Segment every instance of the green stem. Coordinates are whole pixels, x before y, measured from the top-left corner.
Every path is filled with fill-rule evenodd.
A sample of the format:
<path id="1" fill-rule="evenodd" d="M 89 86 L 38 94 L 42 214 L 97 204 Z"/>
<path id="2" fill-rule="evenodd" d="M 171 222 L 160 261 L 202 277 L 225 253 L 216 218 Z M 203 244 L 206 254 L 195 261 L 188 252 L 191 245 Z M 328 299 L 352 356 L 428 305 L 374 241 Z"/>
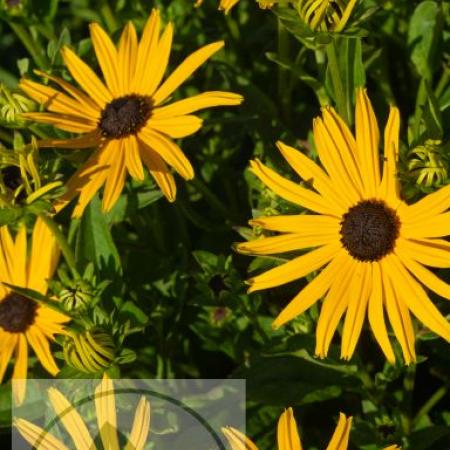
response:
<path id="1" fill-rule="evenodd" d="M 109 32 L 111 32 L 111 33 L 115 31 L 119 28 L 119 24 L 109 4 L 108 0 L 104 0 L 100 2 L 100 13 L 104 20 Z"/>
<path id="2" fill-rule="evenodd" d="M 60 247 L 64 257 L 71 271 L 74 278 L 79 279 L 80 275 L 76 268 L 76 263 L 75 259 L 74 254 L 66 238 L 59 228 L 57 223 L 47 215 L 41 214 L 39 217 L 41 218 L 52 232 L 56 239 Z"/>
<path id="3" fill-rule="evenodd" d="M 340 72 L 338 60 L 336 45 L 334 38 L 326 47 L 326 50 L 328 62 L 328 67 L 331 78 L 332 83 L 336 101 L 336 106 L 339 113 L 346 123 L 349 124 L 350 117 L 347 104 L 345 91 Z"/>
<path id="4" fill-rule="evenodd" d="M 412 364 L 407 367 L 404 379 L 404 395 L 402 403 L 401 421 L 404 433 L 407 437 L 409 435 L 412 429 L 413 424 L 412 415 L 412 400 L 415 382 L 416 370 L 416 364 Z"/>
<path id="5" fill-rule="evenodd" d="M 421 122 L 423 113 L 423 107 L 425 104 L 427 99 L 426 82 L 424 79 L 422 79 L 419 86 L 416 101 L 413 128 L 413 138 L 415 142 L 419 139 L 420 129 Z"/>
<path id="6" fill-rule="evenodd" d="M 10 26 L 20 40 L 27 50 L 37 66 L 42 69 L 46 69 L 48 67 L 46 59 L 41 52 L 39 47 L 34 40 L 31 35 L 28 31 L 23 25 L 13 22 L 9 22 Z"/>
<path id="7" fill-rule="evenodd" d="M 290 119 L 290 101 L 291 97 L 289 91 L 289 71 L 286 69 L 278 65 L 278 94 L 281 104 L 283 118 L 289 123 Z M 277 29 L 277 38 L 278 46 L 277 50 L 278 56 L 281 61 L 289 61 L 290 55 L 289 34 L 283 25 L 280 20 L 278 20 Z M 282 6 L 284 2 L 280 2 L 280 6 Z"/>
<path id="8" fill-rule="evenodd" d="M 442 386 L 431 396 L 421 408 L 416 415 L 413 422 L 415 424 L 417 424 L 422 417 L 430 412 L 437 403 L 447 394 L 448 390 L 447 386 Z"/>

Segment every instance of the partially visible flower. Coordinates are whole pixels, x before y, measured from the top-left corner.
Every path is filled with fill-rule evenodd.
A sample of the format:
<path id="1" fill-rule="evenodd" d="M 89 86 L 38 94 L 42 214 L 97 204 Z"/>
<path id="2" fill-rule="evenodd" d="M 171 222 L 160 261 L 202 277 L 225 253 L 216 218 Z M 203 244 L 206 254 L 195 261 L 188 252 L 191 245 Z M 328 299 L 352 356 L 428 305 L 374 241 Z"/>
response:
<path id="1" fill-rule="evenodd" d="M 280 417 L 278 423 L 277 432 L 278 450 L 302 450 L 302 445 L 298 430 L 297 424 L 294 417 L 292 408 L 288 408 Z M 333 435 L 328 445 L 326 450 L 347 450 L 348 446 L 350 432 L 352 421 L 352 417 L 347 417 L 342 413 L 340 413 L 338 423 Z M 233 450 L 258 450 L 258 447 L 248 438 L 242 433 L 231 427 L 227 427 L 222 429 L 232 449 Z M 383 450 L 399 450 L 398 446 L 394 445 L 386 448 Z"/>
<path id="2" fill-rule="evenodd" d="M 416 179 L 416 183 L 427 187 L 443 185 L 447 179 L 447 165 L 440 150 L 441 141 L 429 140 L 424 143 L 426 144 L 416 147 L 411 153 L 412 158 L 409 163 L 408 167 L 411 175 Z"/>
<path id="3" fill-rule="evenodd" d="M 144 163 L 169 201 L 174 202 L 176 195 L 176 184 L 168 166 L 173 167 L 185 180 L 194 178 L 194 169 L 188 159 L 173 139 L 182 138 L 193 134 L 202 127 L 203 120 L 191 113 L 210 107 L 241 104 L 243 97 L 230 92 L 214 91 L 206 92 L 168 104 L 168 99 L 204 62 L 224 46 L 223 41 L 212 43 L 201 48 L 190 55 L 163 81 L 164 74 L 167 68 L 172 45 L 173 27 L 170 22 L 162 31 L 159 10 L 153 10 L 144 28 L 140 43 L 132 22 L 126 24 L 117 48 L 105 31 L 96 23 L 91 24 L 90 29 L 93 46 L 102 71 L 105 83 L 101 81 L 89 66 L 67 47 L 62 48 L 62 57 L 69 71 L 83 90 L 77 88 L 60 78 L 40 72 L 38 74 L 58 84 L 66 93 L 45 85 L 26 79 L 21 81 L 20 86 L 31 98 L 44 105 L 49 112 L 23 114 L 28 119 L 52 125 L 59 129 L 80 134 L 78 138 L 42 140 L 37 144 L 41 147 L 78 148 L 96 148 L 95 152 L 67 183 L 67 193 L 54 205 L 57 210 L 61 209 L 75 197 L 79 195 L 78 203 L 74 211 L 74 217 L 79 217 L 96 192 L 105 184 L 102 206 L 104 211 L 109 211 L 117 201 L 123 189 L 127 173 L 137 180 L 144 180 Z"/>
<path id="4" fill-rule="evenodd" d="M 34 138 L 30 144 L 14 150 L 10 150 L 0 145 L 0 208 L 11 208 L 18 206 L 30 205 L 37 200 L 49 196 L 58 188 L 62 186 L 61 181 L 53 181 L 44 185 L 36 163 L 37 146 Z"/>
<path id="5" fill-rule="evenodd" d="M 15 353 L 15 363 L 12 377 L 16 380 L 22 380 L 13 391 L 17 402 L 21 403 L 25 396 L 28 361 L 28 347 L 31 346 L 42 365 L 54 377 L 59 371 L 51 351 L 49 342 L 54 340 L 55 334 L 65 334 L 64 326 L 70 319 L 66 316 L 49 307 L 38 304 L 33 300 L 15 292 L 5 285 L 0 283 L 0 382 L 2 381 L 9 362 Z M 28 257 L 26 227 L 21 225 L 14 242 L 6 225 L 0 228 L 0 281 L 14 286 L 28 288 L 45 295 L 47 291 L 47 280 L 52 277 L 59 258 L 59 250 L 54 236 L 42 220 L 38 218 L 33 230 L 31 250 Z"/>
<path id="6" fill-rule="evenodd" d="M 240 0 L 220 0 L 219 5 L 219 10 L 225 12 L 223 13 L 228 14 L 230 11 Z M 272 7 L 275 3 L 276 2 L 265 0 L 256 0 L 256 1 L 261 9 L 267 9 Z M 203 0 L 196 0 L 195 5 L 193 6 L 198 7 L 203 3 Z"/>
<path id="7" fill-rule="evenodd" d="M 300 0 L 297 2 L 293 2 L 300 16 L 307 25 L 314 31 L 324 31 L 341 32 L 345 27 L 358 0 Z"/>
<path id="8" fill-rule="evenodd" d="M 114 386 L 112 380 L 105 374 L 95 391 L 95 407 L 97 418 L 97 422 L 102 448 L 111 450 L 120 448 L 119 443 Z M 76 450 L 97 450 L 97 439 L 93 439 L 90 432 L 81 415 L 64 395 L 58 389 L 50 388 L 48 392 L 50 402 L 57 417 L 64 426 L 72 441 Z M 63 450 L 68 448 L 61 441 L 46 430 L 24 419 L 14 417 L 13 425 L 33 448 L 46 449 L 59 449 Z M 150 402 L 142 395 L 137 406 L 128 441 L 125 446 L 124 450 L 144 450 L 150 427 Z"/>

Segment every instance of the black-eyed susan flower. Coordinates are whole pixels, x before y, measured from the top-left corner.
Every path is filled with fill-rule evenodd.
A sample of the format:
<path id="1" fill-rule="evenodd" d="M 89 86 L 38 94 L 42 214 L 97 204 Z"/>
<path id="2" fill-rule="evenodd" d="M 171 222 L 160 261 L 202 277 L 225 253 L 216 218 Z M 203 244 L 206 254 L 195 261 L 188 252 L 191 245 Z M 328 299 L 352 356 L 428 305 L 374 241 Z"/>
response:
<path id="1" fill-rule="evenodd" d="M 25 393 L 25 381 L 27 377 L 29 347 L 30 345 L 42 365 L 54 377 L 59 371 L 50 348 L 50 344 L 56 334 L 64 333 L 64 324 L 69 321 L 68 317 L 48 307 L 39 305 L 34 301 L 13 291 L 5 285 L 0 284 L 0 383 L 3 379 L 10 359 L 15 359 L 14 368 L 12 376 L 14 380 L 24 380 L 16 384 L 14 392 L 17 403 L 22 403 Z M 47 280 L 51 278 L 58 261 L 59 251 L 54 237 L 42 220 L 38 219 L 33 230 L 32 241 L 29 257 L 27 257 L 27 239 L 25 226 L 21 226 L 14 241 L 6 226 L 0 228 L 0 281 L 14 286 L 28 288 L 43 294 L 47 292 Z"/>
<path id="2" fill-rule="evenodd" d="M 379 132 L 376 118 L 370 102 L 364 90 L 359 90 L 357 95 L 356 116 L 356 138 L 333 108 L 324 108 L 322 116 L 314 120 L 314 138 L 322 168 L 302 153 L 280 142 L 277 147 L 296 173 L 313 188 L 308 189 L 281 176 L 257 160 L 251 162 L 252 171 L 270 189 L 278 195 L 315 213 L 255 218 L 252 222 L 266 230 L 282 234 L 239 244 L 237 249 L 244 254 L 266 255 L 315 248 L 310 251 L 249 280 L 250 292 L 279 286 L 317 271 L 322 270 L 288 305 L 275 320 L 274 326 L 279 327 L 305 311 L 324 296 L 316 333 L 316 355 L 325 357 L 340 320 L 345 313 L 342 336 L 341 358 L 350 359 L 356 346 L 367 314 L 374 335 L 387 359 L 392 363 L 395 359 L 384 317 L 385 310 L 403 352 L 406 364 L 415 361 L 415 334 L 410 311 L 428 328 L 445 339 L 450 341 L 450 326 L 429 298 L 423 286 L 450 300 L 450 286 L 425 267 L 450 268 L 450 242 L 441 238 L 450 234 L 450 186 L 446 186 L 408 206 L 400 197 L 396 168 L 398 156 L 400 118 L 398 109 L 392 106 L 384 133 L 384 162 L 381 174 L 379 156 Z"/>
<path id="3" fill-rule="evenodd" d="M 277 432 L 278 450 L 302 450 L 302 446 L 297 424 L 294 417 L 292 408 L 288 408 L 280 417 L 278 423 Z M 340 413 L 338 424 L 328 445 L 326 450 L 347 450 L 348 446 L 350 430 L 351 429 L 352 417 L 347 417 L 342 413 Z M 225 427 L 223 431 L 232 449 L 233 450 L 258 450 L 257 446 L 248 438 L 242 433 L 231 427 Z M 386 448 L 383 450 L 398 450 L 398 446 L 394 445 Z"/>
<path id="4" fill-rule="evenodd" d="M 95 391 L 95 406 L 98 428 L 103 449 L 117 450 L 120 448 L 118 435 L 116 411 L 116 405 L 113 382 L 105 375 Z M 80 414 L 64 395 L 58 390 L 51 387 L 48 391 L 49 399 L 56 416 L 64 426 L 72 441 L 76 450 L 97 450 L 96 440 L 92 437 L 88 428 Z M 22 418 L 14 418 L 13 423 L 25 440 L 31 444 L 34 448 L 67 450 L 67 446 L 48 431 Z M 136 409 L 134 419 L 128 439 L 125 450 L 142 450 L 146 444 L 150 426 L 150 402 L 142 395 Z"/>
<path id="5" fill-rule="evenodd" d="M 135 179 L 144 180 L 143 162 L 169 201 L 175 201 L 176 189 L 174 179 L 168 167 L 172 167 L 186 180 L 193 179 L 194 173 L 192 165 L 173 139 L 189 136 L 201 128 L 202 120 L 191 113 L 210 107 L 241 104 L 242 96 L 230 92 L 214 91 L 206 92 L 169 104 L 168 99 L 179 86 L 210 57 L 224 46 L 222 41 L 206 45 L 190 55 L 163 81 L 169 59 L 172 43 L 173 27 L 170 22 L 162 32 L 159 12 L 154 9 L 144 28 L 142 37 L 139 43 L 134 26 L 129 22 L 123 31 L 117 48 L 102 28 L 96 23 L 91 24 L 90 30 L 93 46 L 103 74 L 104 82 L 73 51 L 66 47 L 61 50 L 65 65 L 82 90 L 76 88 L 62 79 L 45 73 L 37 73 L 59 85 L 65 92 L 25 79 L 20 82 L 21 89 L 38 102 L 44 104 L 48 112 L 24 114 L 26 118 L 52 125 L 60 129 L 82 135 L 71 139 L 51 139 L 38 142 L 40 147 L 81 148 L 98 148 L 86 163 L 74 175 L 67 184 L 67 193 L 55 207 L 59 209 L 79 193 L 79 199 L 73 215 L 79 217 L 96 192 L 104 185 L 103 210 L 109 211 L 117 200 L 123 188 L 127 172 Z"/>

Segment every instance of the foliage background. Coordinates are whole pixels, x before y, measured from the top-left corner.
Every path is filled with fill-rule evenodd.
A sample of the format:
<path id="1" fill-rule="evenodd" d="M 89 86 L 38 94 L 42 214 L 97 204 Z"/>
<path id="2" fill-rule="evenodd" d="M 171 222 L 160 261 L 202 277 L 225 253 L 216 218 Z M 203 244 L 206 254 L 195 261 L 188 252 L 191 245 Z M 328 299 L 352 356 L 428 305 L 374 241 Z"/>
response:
<path id="1" fill-rule="evenodd" d="M 245 102 L 241 107 L 204 112 L 205 126 L 194 137 L 186 138 L 181 146 L 196 167 L 196 180 L 186 183 L 177 178 L 178 194 L 176 204 L 166 203 L 149 179 L 140 184 L 130 182 L 112 213 L 102 215 L 98 200 L 93 201 L 80 221 L 70 220 L 70 211 L 64 211 L 57 217 L 74 248 L 79 271 L 87 269 L 86 288 L 99 302 L 82 320 L 99 325 L 113 337 L 116 357 L 109 368 L 110 374 L 126 378 L 185 377 L 221 378 L 238 377 L 247 378 L 248 402 L 248 433 L 264 448 L 274 448 L 276 419 L 286 406 L 294 406 L 305 449 L 324 448 L 335 426 L 338 410 L 354 416 L 350 447 L 371 450 L 396 442 L 414 450 L 449 449 L 450 435 L 448 346 L 425 330 L 417 328 L 419 363 L 405 368 L 399 354 L 397 366 L 386 364 L 368 329 L 363 333 L 356 356 L 348 363 L 340 361 L 338 345 L 333 343 L 329 358 L 321 361 L 314 358 L 314 329 L 319 310 L 315 307 L 283 328 L 273 332 L 270 321 L 307 281 L 248 296 L 244 282 L 248 274 L 276 264 L 275 258 L 250 258 L 233 253 L 233 243 L 254 235 L 246 223 L 252 216 L 296 210 L 267 191 L 246 169 L 250 158 L 260 157 L 288 176 L 292 175 L 273 145 L 278 138 L 315 156 L 310 132 L 313 118 L 320 113 L 320 101 L 334 103 L 334 92 L 320 47 L 323 36 L 315 41 L 316 51 L 307 50 L 304 27 L 292 26 L 287 10 L 262 11 L 254 1 L 244 0 L 227 16 L 217 11 L 216 1 L 207 0 L 196 10 L 191 0 L 159 1 L 28 0 L 11 9 L 12 1 L 2 0 L 0 28 L 0 81 L 14 90 L 20 77 L 38 67 L 67 75 L 58 52 L 62 44 L 71 44 L 86 61 L 96 65 L 88 34 L 88 22 L 98 21 L 117 38 L 127 19 L 141 28 L 152 6 L 160 6 L 164 19 L 176 23 L 171 68 L 202 44 L 223 39 L 227 46 L 179 90 L 178 97 L 206 90 L 228 90 L 244 94 Z M 450 105 L 449 66 L 449 5 L 443 2 L 399 0 L 378 2 L 365 0 L 358 5 L 361 21 L 337 42 L 340 53 L 340 67 L 346 75 L 346 96 L 351 105 L 355 87 L 366 84 L 382 127 L 386 121 L 389 102 L 399 105 L 402 116 L 401 174 L 405 198 L 415 199 L 437 187 L 416 184 L 416 174 L 407 168 L 413 149 L 430 139 L 442 141 L 438 147 L 443 163 L 447 166 Z M 73 165 L 85 158 L 85 151 L 44 151 L 39 156 L 40 171 L 47 180 L 66 179 Z M 30 141 L 30 128 L 3 123 L 0 138 L 9 149 L 19 140 Z M 9 425 L 8 384 L 0 389 L 0 419 L 5 434 Z M 63 262 L 52 290 L 57 294 L 71 281 Z M 60 351 L 61 378 L 86 376 L 67 365 Z M 448 302 L 433 298 L 443 312 L 450 312 Z M 46 377 L 37 363 L 30 374 L 35 377 Z M 55 135 L 52 129 L 41 126 L 31 131 Z M 23 30 L 29 35 L 32 48 L 24 46 Z M 449 281 L 449 271 L 441 271 L 440 276 Z"/>

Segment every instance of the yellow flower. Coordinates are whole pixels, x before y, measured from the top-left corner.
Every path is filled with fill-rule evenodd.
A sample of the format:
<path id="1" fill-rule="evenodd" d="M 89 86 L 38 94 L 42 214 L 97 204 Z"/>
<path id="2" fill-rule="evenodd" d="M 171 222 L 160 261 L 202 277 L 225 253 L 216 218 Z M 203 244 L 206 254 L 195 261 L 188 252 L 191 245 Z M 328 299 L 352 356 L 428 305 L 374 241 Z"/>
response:
<path id="1" fill-rule="evenodd" d="M 344 29 L 358 0 L 300 0 L 296 6 L 299 13 L 302 18 L 312 30 L 340 32 Z"/>
<path id="2" fill-rule="evenodd" d="M 225 14 L 228 14 L 231 9 L 240 1 L 238 0 L 220 0 L 219 9 L 219 10 L 224 11 Z M 257 0 L 258 4 L 261 9 L 269 9 L 273 6 L 275 2 L 271 2 L 266 0 Z M 200 6 L 198 0 L 196 6 Z"/>
<path id="3" fill-rule="evenodd" d="M 292 408 L 288 408 L 279 418 L 277 430 L 278 450 L 302 450 L 302 446 L 296 422 L 294 417 Z M 340 413 L 338 424 L 326 450 L 347 450 L 352 420 L 352 417 L 347 418 L 343 413 Z M 257 446 L 243 434 L 237 430 L 231 427 L 225 427 L 223 431 L 232 449 L 233 450 L 258 450 Z M 394 445 L 386 448 L 383 450 L 399 450 L 398 446 Z"/>
<path id="4" fill-rule="evenodd" d="M 316 331 L 316 355 L 326 357 L 332 339 L 341 318 L 346 313 L 342 334 L 341 357 L 349 360 L 355 350 L 367 312 L 372 332 L 389 362 L 394 362 L 395 358 L 385 323 L 384 308 L 401 347 L 407 364 L 415 360 L 415 334 L 410 315 L 410 310 L 427 328 L 450 341 L 450 326 L 431 301 L 422 285 L 450 300 L 450 286 L 425 267 L 450 268 L 450 243 L 442 238 L 450 233 L 450 186 L 446 186 L 409 206 L 400 197 L 397 170 L 400 119 L 398 109 L 392 106 L 384 135 L 384 167 L 381 175 L 379 159 L 379 132 L 376 117 L 365 91 L 361 89 L 357 94 L 356 117 L 356 139 L 343 121 L 332 108 L 324 108 L 322 116 L 314 120 L 314 138 L 322 168 L 300 152 L 280 142 L 278 148 L 291 167 L 314 189 L 308 189 L 281 176 L 257 160 L 251 162 L 252 172 L 276 194 L 316 213 L 255 218 L 252 222 L 266 230 L 281 232 L 279 236 L 263 238 L 237 245 L 240 252 L 258 255 L 266 255 L 318 247 L 311 251 L 249 280 L 250 292 L 279 286 L 324 268 L 288 305 L 275 320 L 274 326 L 279 327 L 303 312 L 325 295 Z"/>
<path id="5" fill-rule="evenodd" d="M 62 49 L 62 57 L 71 74 L 83 90 L 78 89 L 60 78 L 38 72 L 42 76 L 48 78 L 60 86 L 66 94 L 51 87 L 22 79 L 20 86 L 31 98 L 44 105 L 51 112 L 23 114 L 26 118 L 53 125 L 62 130 L 83 134 L 78 138 L 57 140 L 53 139 L 38 142 L 40 147 L 81 148 L 100 147 L 68 182 L 67 193 L 56 206 L 58 211 L 74 197 L 80 195 L 74 216 L 79 217 L 96 192 L 105 184 L 103 199 L 103 210 L 109 211 L 117 200 L 123 188 L 127 171 L 135 179 L 144 180 L 143 161 L 169 201 L 175 201 L 176 189 L 174 179 L 167 166 L 171 166 L 186 180 L 193 179 L 194 171 L 189 161 L 173 139 L 191 135 L 201 128 L 202 120 L 191 113 L 209 107 L 241 104 L 242 96 L 233 93 L 217 91 L 206 92 L 169 104 L 164 103 L 181 84 L 210 57 L 225 45 L 222 41 L 206 45 L 190 55 L 162 82 L 167 67 L 172 43 L 173 27 L 170 22 L 160 36 L 161 27 L 159 12 L 154 9 L 144 28 L 142 38 L 139 44 L 134 26 L 129 22 L 123 31 L 117 49 L 100 25 L 93 23 L 90 28 L 92 42 L 106 85 L 97 76 L 73 51 L 66 47 Z"/>
<path id="6" fill-rule="evenodd" d="M 107 449 L 116 450 L 120 449 L 117 431 L 116 407 L 113 382 L 105 375 L 95 391 L 95 405 L 98 427 L 103 448 Z M 48 390 L 50 402 L 57 416 L 68 432 L 77 450 L 96 450 L 97 446 L 81 416 L 64 395 L 54 387 Z M 13 423 L 25 440 L 35 448 L 69 450 L 62 442 L 47 431 L 40 427 L 24 419 L 14 418 Z M 132 427 L 125 450 L 142 450 L 146 443 L 150 425 L 150 403 L 142 396 L 137 406 Z"/>
<path id="7" fill-rule="evenodd" d="M 0 382 L 2 381 L 9 362 L 15 352 L 15 363 L 12 377 L 16 380 L 24 380 L 16 384 L 14 392 L 17 403 L 22 403 L 25 393 L 28 362 L 28 346 L 31 346 L 42 365 L 54 377 L 59 371 L 51 352 L 49 342 L 54 339 L 54 335 L 64 332 L 63 324 L 69 321 L 68 317 L 48 307 L 39 305 L 34 301 L 13 291 L 4 285 L 0 284 Z M 59 252 L 55 239 L 43 221 L 38 219 L 33 230 L 32 243 L 30 255 L 27 259 L 27 245 L 26 228 L 22 224 L 14 242 L 7 227 L 0 227 L 0 280 L 11 285 L 28 288 L 45 295 L 47 288 L 47 280 L 51 278 L 58 262 Z"/>

